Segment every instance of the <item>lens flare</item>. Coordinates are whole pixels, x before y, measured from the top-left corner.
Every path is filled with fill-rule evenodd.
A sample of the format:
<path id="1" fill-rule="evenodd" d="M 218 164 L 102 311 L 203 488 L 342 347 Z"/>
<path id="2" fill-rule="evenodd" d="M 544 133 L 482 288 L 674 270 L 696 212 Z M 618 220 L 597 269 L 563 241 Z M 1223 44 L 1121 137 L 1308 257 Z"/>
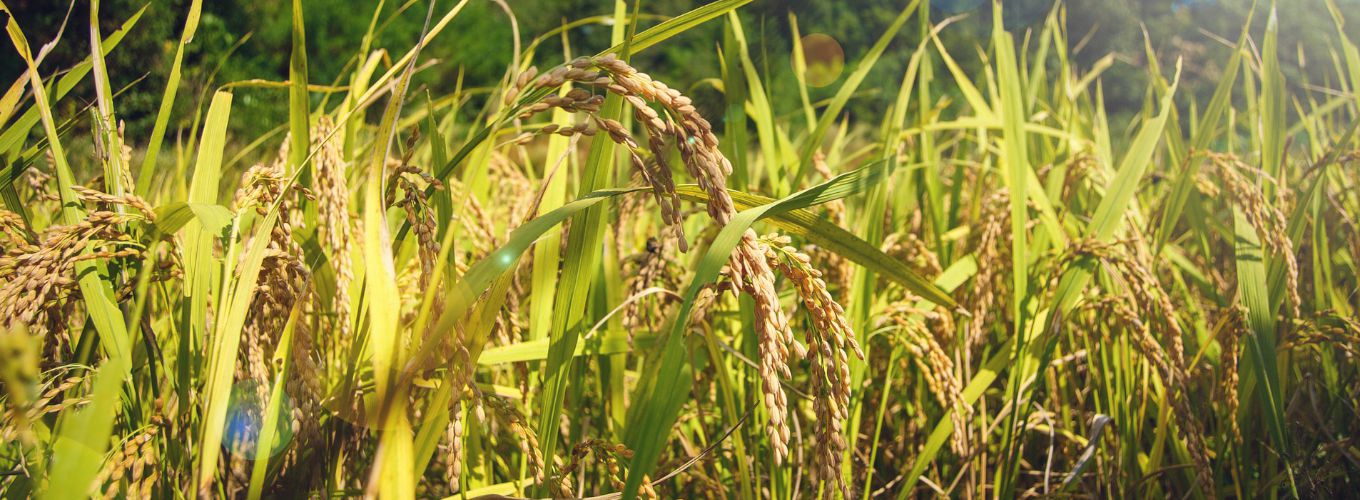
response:
<path id="1" fill-rule="evenodd" d="M 844 52 L 841 46 L 835 39 L 828 35 L 819 33 L 812 33 L 801 38 L 801 43 L 805 64 L 804 80 L 809 87 L 825 87 L 835 82 L 841 74 L 844 68 L 845 59 Z"/>
<path id="2" fill-rule="evenodd" d="M 252 381 L 244 381 L 234 384 L 230 399 L 223 439 L 223 446 L 229 454 L 252 460 L 258 455 L 260 434 L 264 425 L 265 402 L 260 396 L 269 394 L 268 389 Z M 293 437 L 291 423 L 292 403 L 286 392 L 281 397 L 275 434 L 268 455 L 272 457 L 285 450 Z"/>

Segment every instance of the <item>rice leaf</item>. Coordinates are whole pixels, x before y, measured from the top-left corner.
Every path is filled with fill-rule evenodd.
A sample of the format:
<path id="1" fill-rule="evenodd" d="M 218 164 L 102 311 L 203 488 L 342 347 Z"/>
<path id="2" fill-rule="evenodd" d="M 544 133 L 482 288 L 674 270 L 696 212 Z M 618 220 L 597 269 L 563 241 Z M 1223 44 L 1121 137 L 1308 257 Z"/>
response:
<path id="1" fill-rule="evenodd" d="M 799 186 L 811 164 L 813 155 L 819 147 L 833 120 L 837 119 L 844 107 L 875 65 L 897 33 L 916 8 L 920 0 L 912 0 L 897 16 L 857 65 L 855 69 L 846 79 L 821 115 L 816 127 L 805 140 L 799 154 L 798 168 L 792 180 L 792 186 Z"/>
<path id="2" fill-rule="evenodd" d="M 41 496 L 46 499 L 64 499 L 85 497 L 91 493 L 90 488 L 103 463 L 118 412 L 122 387 L 126 374 L 129 370 L 127 358 L 114 357 L 105 361 L 93 376 L 94 384 L 88 405 L 66 416 L 60 424 L 51 458 L 52 468 L 49 472 L 48 488 Z"/>
<path id="3" fill-rule="evenodd" d="M 289 163 L 293 171 L 301 170 L 308 155 L 310 140 L 309 97 L 305 26 L 301 0 L 292 0 L 292 48 L 289 61 L 289 127 L 291 142 L 289 150 Z M 302 174 L 302 186 L 310 188 L 310 175 Z"/>
<path id="4" fill-rule="evenodd" d="M 73 190 L 75 180 L 70 168 L 40 74 L 31 54 L 25 37 L 8 6 L 0 0 L 0 11 L 7 16 L 6 30 L 21 58 L 26 63 L 35 102 L 33 107 L 38 110 L 50 148 L 62 207 L 60 216 L 63 224 L 76 224 L 85 218 L 85 209 Z M 118 359 L 130 355 L 131 344 L 123 315 L 114 299 L 114 292 L 110 283 L 104 279 L 108 272 L 102 260 L 86 259 L 75 263 L 74 268 L 89 318 L 98 332 L 100 344 L 107 358 Z M 112 366 L 130 369 L 126 362 Z M 83 253 L 88 255 L 91 251 L 86 248 Z"/>
<path id="5" fill-rule="evenodd" d="M 905 266 L 902 262 L 896 261 L 862 239 L 806 209 L 797 209 L 780 212 L 763 219 L 769 224 L 805 239 L 810 243 L 820 246 L 888 278 L 914 293 L 938 305 L 949 308 L 957 307 L 955 300 L 937 286 Z M 743 210 L 773 203 L 775 199 L 728 189 L 737 209 Z M 709 199 L 706 192 L 694 185 L 681 185 L 676 187 L 677 193 L 684 199 L 704 203 Z"/>
<path id="6" fill-rule="evenodd" d="M 135 192 L 144 197 L 149 195 L 151 181 L 180 84 L 183 62 L 186 46 L 192 42 L 200 21 L 202 8 L 202 0 L 193 0 L 189 7 L 184 26 L 167 78 L 166 85 L 147 146 L 144 158 L 138 173 L 136 188 Z"/>
<path id="7" fill-rule="evenodd" d="M 278 211 L 269 212 L 262 220 L 256 223 L 237 275 L 228 281 L 231 289 L 223 291 L 223 302 L 226 306 L 210 338 L 209 360 L 205 376 L 204 397 L 206 401 L 196 463 L 196 488 L 201 492 L 210 491 L 212 482 L 217 473 L 217 461 L 220 455 L 236 360 L 249 306 L 255 295 L 260 271 L 270 239 L 269 235 L 278 218 Z"/>
<path id="8" fill-rule="evenodd" d="M 636 34 L 625 42 L 616 41 L 613 46 L 599 53 L 601 55 L 612 53 L 620 54 L 627 53 L 635 54 L 718 17 L 723 15 L 751 2 L 751 0 L 717 0 L 680 15 L 671 18 L 657 25 Z"/>

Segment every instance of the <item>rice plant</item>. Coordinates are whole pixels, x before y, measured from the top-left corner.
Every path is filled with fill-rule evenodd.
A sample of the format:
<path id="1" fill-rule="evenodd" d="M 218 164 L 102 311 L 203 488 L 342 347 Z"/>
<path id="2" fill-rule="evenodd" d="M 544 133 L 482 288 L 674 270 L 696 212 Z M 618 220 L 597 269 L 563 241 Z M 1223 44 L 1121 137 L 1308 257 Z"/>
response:
<path id="1" fill-rule="evenodd" d="M 90 0 L 87 19 L 70 19 L 67 30 L 88 29 L 86 59 L 71 68 L 42 64 L 53 46 L 25 36 L 24 19 L 0 1 L 13 53 L 27 68 L 0 99 L 0 490 L 6 498 L 354 497 L 508 498 L 1310 497 L 1349 496 L 1360 477 L 1360 270 L 1359 47 L 1345 32 L 1345 9 L 1327 1 L 1336 28 L 1327 82 L 1288 81 L 1282 66 L 1278 19 L 1290 10 L 1261 2 L 1236 37 L 1208 103 L 1181 95 L 1181 62 L 1164 66 L 1148 44 L 1146 100 L 1127 130 L 1110 124 L 1102 88 L 1103 65 L 1081 67 L 1070 60 L 1065 6 L 1057 3 L 1035 29 L 1010 33 L 999 14 L 977 48 L 986 71 L 966 73 L 941 38 L 959 18 L 931 18 L 930 1 L 912 0 L 850 66 L 829 101 L 809 100 L 803 45 L 792 37 L 801 109 L 773 109 L 767 72 L 753 58 L 745 0 L 719 0 L 659 21 L 642 2 L 615 1 L 612 15 L 571 22 L 517 46 L 504 77 L 436 96 L 412 86 L 416 73 L 438 62 L 421 56 L 470 2 L 413 2 L 392 13 L 379 5 L 338 82 L 309 80 L 306 11 L 293 0 L 287 80 L 218 82 L 189 110 L 177 105 L 186 52 L 201 22 L 202 0 L 190 3 L 149 138 L 126 135 L 105 58 L 146 12 L 103 12 Z M 702 25 L 721 29 L 713 86 L 722 92 L 723 114 L 704 116 L 687 91 L 652 76 L 632 58 Z M 908 64 L 876 117 L 844 112 L 886 51 L 909 51 Z M 233 124 L 233 103 L 242 92 L 287 94 L 287 122 Z M 424 28 L 403 53 L 372 48 L 371 39 L 393 17 L 422 15 Z M 537 52 L 544 39 L 601 36 L 607 26 L 610 49 L 595 54 Z M 96 90 L 91 103 L 68 96 L 87 80 Z M 194 116 L 192 128 L 170 129 L 176 113 Z"/>

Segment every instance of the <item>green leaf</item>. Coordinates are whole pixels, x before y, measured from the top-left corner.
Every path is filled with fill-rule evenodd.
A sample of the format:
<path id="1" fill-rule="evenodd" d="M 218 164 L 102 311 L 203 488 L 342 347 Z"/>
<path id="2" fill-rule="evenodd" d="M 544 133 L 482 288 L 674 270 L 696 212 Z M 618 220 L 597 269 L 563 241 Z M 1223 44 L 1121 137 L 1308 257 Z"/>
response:
<path id="1" fill-rule="evenodd" d="M 205 377 L 204 403 L 205 407 L 198 451 L 196 486 L 200 493 L 209 491 L 217 469 L 232 389 L 232 382 L 242 334 L 250 304 L 256 294 L 258 278 L 270 239 L 269 236 L 278 218 L 278 210 L 271 210 L 264 219 L 256 224 L 245 255 L 235 279 L 228 281 L 231 290 L 224 290 L 224 309 L 216 322 L 211 338 L 210 358 Z"/>
<path id="2" fill-rule="evenodd" d="M 1027 225 L 1029 217 L 1028 208 L 1028 184 L 1032 173 L 1027 150 L 1027 137 L 1023 125 L 1027 120 L 1027 113 L 1024 107 L 1022 82 L 1018 73 L 1014 44 L 1010 34 L 1003 30 L 1000 16 L 994 16 L 993 28 L 993 40 L 1001 101 L 998 111 L 1003 124 L 1002 161 L 1006 170 L 1006 186 L 1009 190 L 1011 251 L 1012 296 L 1010 307 L 1013 323 L 1012 331 L 1021 347 L 1024 343 L 1024 334 L 1027 317 L 1023 313 L 1028 294 L 1029 267 Z M 1014 411 L 1003 431 L 1002 449 L 1007 458 L 1003 463 L 1018 465 L 1019 461 L 1013 459 L 1013 454 L 1018 452 L 1013 439 L 1019 411 Z M 1004 464 L 997 469 L 999 487 L 1003 491 L 1009 491 L 1018 469 Z M 1015 378 L 1026 371 L 1023 360 L 1017 360 L 1017 369 L 1012 371 L 1013 377 L 1009 393 L 1017 396 L 1021 382 Z M 1000 4 L 994 3 L 994 9 L 1000 9 Z M 1021 400 L 1013 395 L 1012 402 Z"/>
<path id="3" fill-rule="evenodd" d="M 832 122 L 837 119 L 844 107 L 866 77 L 897 33 L 915 9 L 920 0 L 914 0 L 898 13 L 898 15 L 861 60 L 854 71 L 848 76 L 819 118 L 816 127 L 805 140 L 799 154 L 799 165 L 792 182 L 793 187 L 799 186 L 811 165 L 813 155 L 820 146 Z"/>
<path id="4" fill-rule="evenodd" d="M 301 169 L 307 157 L 310 143 L 309 94 L 308 89 L 308 71 L 304 17 L 301 0 L 292 0 L 292 46 L 289 65 L 289 125 L 291 144 L 289 151 L 289 162 L 292 170 L 297 171 Z M 304 174 L 303 179 L 310 178 Z"/>
<path id="5" fill-rule="evenodd" d="M 567 239 L 561 274 L 553 302 L 552 324 L 549 333 L 550 350 L 544 373 L 542 405 L 537 427 L 541 450 L 551 474 L 558 440 L 559 417 L 570 380 L 570 361 L 586 311 L 593 283 L 601 257 L 600 249 L 604 241 L 606 211 L 601 207 L 588 207 L 574 223 Z M 615 146 L 613 141 L 593 140 L 579 181 L 578 193 L 585 194 L 608 186 L 613 168 Z M 615 25 L 611 37 L 620 46 L 617 56 L 626 61 L 631 51 L 624 29 L 627 6 L 622 0 L 615 2 Z M 622 98 L 611 93 L 606 99 L 600 112 L 601 118 L 618 119 L 622 113 Z"/>
<path id="6" fill-rule="evenodd" d="M 16 120 L 0 132 L 0 153 L 8 152 L 22 143 L 30 131 L 40 121 L 42 110 L 47 107 L 34 104 Z M 92 60 L 88 58 L 65 72 L 57 81 L 51 92 L 53 102 L 59 101 L 88 75 L 92 67 Z M 135 26 L 150 5 L 148 3 L 132 15 L 115 31 L 105 38 L 101 46 L 104 55 L 111 52 L 122 40 L 125 35 Z M 7 14 L 11 38 L 17 33 L 22 38 L 22 34 L 13 16 L 3 2 L 0 2 L 0 10 Z M 18 175 L 0 175 L 0 183 L 7 185 Z M 29 49 L 24 41 L 22 53 L 27 54 Z M 1 124 L 7 120 L 0 120 Z"/>
<path id="7" fill-rule="evenodd" d="M 1276 319 L 1275 308 L 1271 306 L 1270 293 L 1267 283 L 1265 255 L 1257 234 L 1239 207 L 1234 207 L 1234 242 L 1239 302 L 1247 311 L 1246 323 L 1248 328 L 1244 350 L 1247 354 L 1246 363 L 1255 376 L 1258 397 L 1262 410 L 1266 417 L 1266 425 L 1272 444 L 1279 450 L 1289 450 L 1284 416 L 1282 387 L 1278 372 L 1276 352 Z M 1290 469 L 1289 474 L 1291 488 L 1293 488 L 1293 475 Z"/>
<path id="8" fill-rule="evenodd" d="M 1215 88 L 1214 93 L 1190 141 L 1192 150 L 1202 150 L 1208 147 L 1219 131 L 1219 125 L 1229 104 L 1241 63 L 1244 48 L 1254 10 L 1249 12 L 1240 37 L 1219 81 Z M 1178 175 L 1167 204 L 1162 211 L 1153 246 L 1155 256 L 1164 247 L 1190 196 L 1199 170 L 1201 158 L 1191 157 L 1186 159 L 1186 169 Z"/>
<path id="9" fill-rule="evenodd" d="M 958 307 L 956 301 L 947 293 L 910 269 L 903 263 L 888 256 L 877 248 L 850 232 L 805 209 L 795 209 L 775 214 L 765 218 L 766 222 L 815 244 L 884 276 L 934 304 L 950 308 Z M 734 204 L 740 211 L 775 202 L 774 199 L 729 189 Z M 695 185 L 681 185 L 676 187 L 677 194 L 682 198 L 692 201 L 706 203 L 708 199 L 706 192 Z"/>
<path id="10" fill-rule="evenodd" d="M 397 371 L 406 360 L 404 332 L 400 328 L 400 297 L 396 282 L 396 273 L 384 194 L 387 161 L 397 134 L 398 123 L 420 52 L 426 42 L 435 5 L 430 2 L 421 39 L 408 55 L 400 78 L 396 83 L 375 134 L 375 141 L 367 165 L 363 218 L 365 231 L 364 258 L 364 305 L 369 327 L 369 343 L 372 359 L 376 398 L 381 409 L 377 418 L 383 427 L 373 465 L 375 476 L 383 479 L 377 485 L 378 498 L 414 498 L 415 482 L 410 472 L 414 467 L 414 453 L 413 436 L 406 403 L 408 387 L 395 382 Z M 300 16 L 294 19 L 295 44 L 300 41 Z M 295 9 L 300 11 L 299 0 L 294 0 Z M 293 118 L 295 126 L 299 118 L 295 112 Z"/>
<path id="11" fill-rule="evenodd" d="M 85 218 L 86 214 L 81 202 L 73 190 L 75 180 L 67 159 L 40 74 L 29 50 L 26 39 L 8 6 L 0 0 L 0 11 L 8 17 L 6 29 L 14 45 L 27 67 L 32 94 L 46 134 L 51 152 L 62 207 L 60 217 L 63 224 L 77 224 Z M 98 332 L 101 346 L 108 359 L 122 358 L 130 353 L 130 341 L 123 315 L 114 299 L 114 292 L 110 283 L 103 278 L 108 274 L 103 260 L 83 259 L 73 266 L 89 317 Z M 81 254 L 88 255 L 92 251 L 87 247 Z M 130 369 L 127 363 L 113 365 Z"/>
<path id="12" fill-rule="evenodd" d="M 189 361 L 195 346 L 207 345 L 207 313 L 215 296 L 222 305 L 229 291 L 218 287 L 222 280 L 219 274 L 221 263 L 214 254 L 215 240 L 222 232 L 223 226 L 215 226 L 220 221 L 207 209 L 208 218 L 198 217 L 185 221 L 184 233 L 185 299 L 189 311 L 187 325 L 180 326 L 188 335 L 180 341 L 181 373 L 187 377 Z M 212 98 L 204 123 L 185 208 L 197 216 L 196 207 L 217 206 L 220 187 L 222 162 L 233 96 L 230 92 L 218 91 Z M 173 225 L 178 217 L 172 205 L 165 214 L 164 224 Z M 186 398 L 189 394 L 189 383 L 179 385 L 179 395 Z M 162 231 L 169 235 L 172 231 L 168 227 Z"/>
<path id="13" fill-rule="evenodd" d="M 150 184 L 180 84 L 183 60 L 186 47 L 194 38 L 201 16 L 202 0 L 193 0 L 189 8 L 182 33 L 168 74 L 166 85 L 158 110 L 144 158 L 137 178 L 136 193 L 144 197 L 149 196 Z"/>
<path id="14" fill-rule="evenodd" d="M 97 111 L 95 115 L 94 133 L 98 136 L 96 144 L 102 144 L 102 154 L 97 154 L 102 165 L 105 191 L 116 196 L 125 195 L 124 180 L 130 180 L 130 165 L 123 165 L 123 141 L 118 129 L 118 123 L 113 104 L 113 96 L 103 52 L 99 49 L 102 45 L 99 27 L 99 0 L 91 0 L 89 8 L 90 43 L 92 58 L 92 67 Z M 115 207 L 115 211 L 124 212 L 124 207 Z"/>
<path id="15" fill-rule="evenodd" d="M 58 435 L 53 446 L 52 466 L 48 478 L 48 489 L 41 496 L 46 499 L 60 499 L 83 498 L 89 495 L 91 486 L 104 463 L 119 406 L 123 380 L 129 369 L 126 358 L 115 357 L 107 360 L 93 376 L 93 391 L 89 398 L 89 404 L 65 416 L 61 423 Z"/>
<path id="16" fill-rule="evenodd" d="M 231 223 L 234 214 L 227 208 L 217 204 L 174 202 L 155 209 L 156 219 L 155 227 L 163 234 L 172 234 L 178 231 L 192 221 L 197 221 L 207 235 L 217 234 Z"/>
<path id="17" fill-rule="evenodd" d="M 717 0 L 667 20 L 653 27 L 638 33 L 626 42 L 618 43 L 598 54 L 602 55 L 612 53 L 621 54 L 625 52 L 635 54 L 682 33 L 751 2 L 751 0 Z"/>
<path id="18" fill-rule="evenodd" d="M 270 458 L 274 452 L 276 435 L 279 431 L 279 425 L 285 388 L 292 363 L 291 357 L 293 337 L 299 312 L 305 301 L 295 301 L 275 349 L 273 364 L 277 369 L 270 391 L 270 397 L 263 411 L 264 418 L 257 433 L 256 448 L 248 490 L 248 500 L 258 500 L 261 496 Z"/>

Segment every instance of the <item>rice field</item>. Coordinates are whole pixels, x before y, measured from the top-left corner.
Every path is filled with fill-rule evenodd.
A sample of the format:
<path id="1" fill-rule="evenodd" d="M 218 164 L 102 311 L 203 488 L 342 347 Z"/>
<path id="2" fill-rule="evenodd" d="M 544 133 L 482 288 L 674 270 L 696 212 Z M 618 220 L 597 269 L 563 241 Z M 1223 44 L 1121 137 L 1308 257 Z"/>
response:
<path id="1" fill-rule="evenodd" d="M 182 98 L 186 59 L 201 19 L 202 1 L 192 0 L 172 41 L 173 62 L 150 134 L 126 135 L 106 59 L 146 12 L 101 11 L 95 1 L 65 29 L 89 32 L 79 65 L 42 64 L 54 45 L 26 36 L 24 19 L 2 3 L 11 56 L 27 67 L 0 101 L 0 496 L 55 498 L 911 498 L 1115 497 L 1184 498 L 1348 497 L 1360 486 L 1360 143 L 1360 49 L 1344 30 L 1347 10 L 1331 2 L 1333 52 L 1311 55 L 1310 65 L 1332 65 L 1326 81 L 1289 81 L 1277 20 L 1291 9 L 1258 1 L 1251 22 L 1222 42 L 1232 49 L 1208 101 L 1181 92 L 1183 61 L 1160 65 L 1149 43 L 1145 102 L 1127 126 L 1113 125 L 1104 99 L 1102 71 L 1073 63 L 1061 3 L 1030 29 L 1008 31 L 999 15 L 975 48 L 986 70 L 966 72 L 941 37 L 958 18 L 931 17 L 929 1 L 908 1 L 868 50 L 848 55 L 839 78 L 813 73 L 799 35 L 790 49 L 802 106 L 776 110 L 767 71 L 753 59 L 748 0 L 716 0 L 674 17 L 645 16 L 646 2 L 613 1 L 612 14 L 521 37 L 502 80 L 461 82 L 451 94 L 435 94 L 411 84 L 415 74 L 441 61 L 422 57 L 470 1 L 410 2 L 392 16 L 424 17 L 422 35 L 400 52 L 372 48 L 371 36 L 388 22 L 380 3 L 350 55 L 307 53 L 310 26 L 300 0 L 293 0 L 287 80 L 221 81 L 197 100 Z M 704 82 L 723 96 L 720 114 L 701 112 L 689 93 L 652 76 L 676 70 L 635 65 L 632 57 L 689 35 L 699 26 L 719 28 L 717 66 Z M 845 111 L 887 51 L 908 51 L 909 62 L 873 117 Z M 233 102 L 256 92 L 287 95 L 286 123 L 234 123 Z M 609 36 L 601 53 L 548 53 L 541 41 Z M 350 57 L 346 72 L 335 82 L 309 80 L 309 57 Z M 810 100 L 810 84 L 834 86 L 830 99 Z M 69 92 L 86 81 L 95 99 L 78 100 Z M 176 113 L 193 116 L 191 128 L 171 129 Z"/>

